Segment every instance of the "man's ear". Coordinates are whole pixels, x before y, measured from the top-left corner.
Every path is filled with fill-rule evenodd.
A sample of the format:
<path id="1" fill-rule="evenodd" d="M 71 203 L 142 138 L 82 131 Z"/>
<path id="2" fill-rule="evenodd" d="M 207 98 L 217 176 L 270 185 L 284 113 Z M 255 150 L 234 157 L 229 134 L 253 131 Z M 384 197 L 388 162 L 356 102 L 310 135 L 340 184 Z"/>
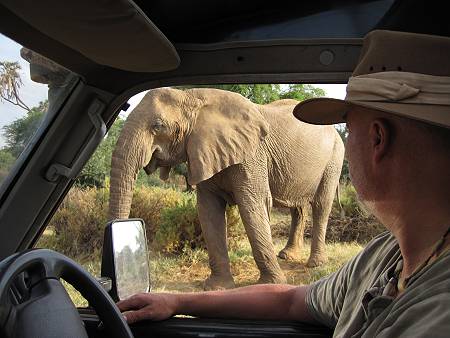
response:
<path id="1" fill-rule="evenodd" d="M 378 118 L 371 122 L 370 126 L 369 135 L 371 143 L 371 147 L 373 151 L 373 159 L 375 163 L 379 163 L 387 154 L 391 146 L 392 136 L 393 131 L 392 127 L 386 119 Z"/>

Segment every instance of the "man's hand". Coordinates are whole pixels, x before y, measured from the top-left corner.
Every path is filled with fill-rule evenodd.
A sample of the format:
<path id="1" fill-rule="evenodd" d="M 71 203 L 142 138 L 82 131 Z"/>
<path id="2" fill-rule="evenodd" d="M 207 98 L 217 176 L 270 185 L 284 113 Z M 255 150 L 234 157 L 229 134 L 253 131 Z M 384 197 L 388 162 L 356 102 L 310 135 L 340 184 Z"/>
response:
<path id="1" fill-rule="evenodd" d="M 122 311 L 124 316 L 129 324 L 142 320 L 149 320 L 158 321 L 166 319 L 174 315 L 176 311 L 178 302 L 177 299 L 177 294 L 159 293 L 139 293 L 117 303 L 118 308 Z"/>

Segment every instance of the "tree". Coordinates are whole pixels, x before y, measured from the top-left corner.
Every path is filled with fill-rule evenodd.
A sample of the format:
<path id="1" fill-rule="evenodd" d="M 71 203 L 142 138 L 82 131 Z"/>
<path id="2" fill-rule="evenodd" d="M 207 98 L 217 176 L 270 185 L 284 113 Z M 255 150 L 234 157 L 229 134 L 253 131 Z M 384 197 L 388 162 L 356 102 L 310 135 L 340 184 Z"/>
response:
<path id="1" fill-rule="evenodd" d="M 228 85 L 217 85 L 213 87 L 216 88 L 230 91 L 238 93 L 247 98 L 253 102 L 259 104 L 265 104 L 279 99 L 279 96 L 281 89 L 279 84 L 232 84 Z"/>
<path id="2" fill-rule="evenodd" d="M 247 98 L 253 102 L 259 104 L 265 104 L 279 99 L 279 95 L 282 87 L 278 84 L 221 84 L 217 85 L 207 85 L 185 86 L 177 87 L 181 89 L 200 88 L 213 88 L 218 89 L 225 90 L 238 93 Z"/>
<path id="3" fill-rule="evenodd" d="M 3 180 L 8 174 L 15 161 L 15 157 L 8 151 L 4 149 L 0 149 L 0 182 L 4 181 Z"/>
<path id="4" fill-rule="evenodd" d="M 291 84 L 287 85 L 287 88 L 279 84 L 222 84 L 218 85 L 182 86 L 181 89 L 185 89 L 201 87 L 205 87 L 226 90 L 238 93 L 255 103 L 260 104 L 266 104 L 281 99 L 294 99 L 300 101 L 316 97 L 322 97 L 326 95 L 326 92 L 322 89 L 309 84 Z"/>
<path id="5" fill-rule="evenodd" d="M 86 187 L 91 186 L 100 187 L 104 187 L 106 182 L 106 178 L 109 177 L 111 166 L 111 159 L 113 151 L 125 121 L 119 117 L 111 127 L 107 135 L 89 160 L 76 180 L 76 185 Z"/>
<path id="6" fill-rule="evenodd" d="M 309 84 L 289 84 L 287 88 L 280 93 L 279 98 L 282 99 L 294 99 L 300 101 L 317 97 L 322 97 L 326 96 L 326 92 L 322 89 Z"/>
<path id="7" fill-rule="evenodd" d="M 22 81 L 20 77 L 19 71 L 21 67 L 18 62 L 0 61 L 0 95 L 1 99 L 6 101 L 14 105 L 16 105 L 25 110 L 30 111 L 31 109 L 23 102 L 19 96 L 19 89 L 22 85 Z"/>
<path id="8" fill-rule="evenodd" d="M 345 145 L 348 135 L 348 130 L 346 124 L 338 124 L 334 126 L 340 135 Z M 350 179 L 349 168 L 347 159 L 344 159 L 341 175 L 341 181 L 348 182 Z"/>
<path id="9" fill-rule="evenodd" d="M 16 159 L 24 149 L 39 126 L 48 108 L 48 101 L 46 100 L 40 102 L 38 106 L 29 109 L 25 116 L 17 119 L 10 124 L 3 127 L 3 134 L 5 138 L 5 149 L 9 151 Z"/>

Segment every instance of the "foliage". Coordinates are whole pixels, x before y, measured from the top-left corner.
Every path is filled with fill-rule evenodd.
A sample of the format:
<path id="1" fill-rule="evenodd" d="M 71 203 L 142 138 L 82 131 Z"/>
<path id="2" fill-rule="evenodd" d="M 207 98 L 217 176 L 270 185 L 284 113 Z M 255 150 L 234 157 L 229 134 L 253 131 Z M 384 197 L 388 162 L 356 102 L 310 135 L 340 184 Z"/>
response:
<path id="1" fill-rule="evenodd" d="M 22 84 L 19 71 L 20 71 L 21 67 L 18 62 L 0 61 L 0 98 L 14 105 L 16 105 L 25 110 L 30 111 L 30 109 L 21 99 L 19 95 L 19 90 Z"/>
<path id="2" fill-rule="evenodd" d="M 159 177 L 159 173 L 160 172 L 156 171 L 150 175 L 148 175 L 142 168 L 139 172 L 135 183 L 136 187 L 149 186 L 160 187 L 164 187 L 164 188 L 168 187 L 168 186 L 165 181 L 161 180 Z"/>
<path id="3" fill-rule="evenodd" d="M 105 189 L 88 188 L 84 189 L 72 188 L 67 195 L 50 222 L 46 231 L 50 232 L 53 236 L 42 236 L 37 246 L 50 248 L 58 251 L 70 257 L 78 257 L 84 255 L 89 256 L 101 249 L 103 241 L 103 231 L 107 221 L 106 213 L 108 200 L 108 191 Z"/>
<path id="4" fill-rule="evenodd" d="M 170 209 L 185 198 L 183 193 L 172 189 L 166 189 L 159 187 L 154 187 L 140 186 L 135 189 L 133 196 L 132 204 L 130 212 L 130 217 L 135 218 L 142 218 L 146 225 L 147 237 L 151 243 L 161 222 L 161 216 L 164 209 Z"/>
<path id="5" fill-rule="evenodd" d="M 189 250 L 200 248 L 206 248 L 197 212 L 195 195 L 189 194 L 184 194 L 182 200 L 176 203 L 174 207 L 162 210 L 160 225 L 157 230 L 155 236 L 154 246 L 160 251 L 168 253 L 180 253 Z M 239 215 L 237 207 L 227 207 L 226 213 L 227 227 L 227 232 L 228 244 L 230 248 L 234 246 L 237 241 L 242 239 L 245 235 L 244 229 Z"/>
<path id="6" fill-rule="evenodd" d="M 172 168 L 172 172 L 177 175 L 182 176 L 184 177 L 185 183 L 186 186 L 184 191 L 189 192 L 191 192 L 195 189 L 189 184 L 188 179 L 188 168 L 186 163 L 180 163 Z"/>
<path id="7" fill-rule="evenodd" d="M 167 252 L 179 252 L 186 247 L 195 248 L 204 246 L 197 214 L 195 195 L 181 192 L 173 189 L 166 189 L 158 187 L 147 187 L 143 186 L 135 189 L 130 214 L 130 218 L 142 218 L 146 225 L 147 237 L 150 245 Z M 45 235 L 41 237 L 39 245 L 60 251 L 72 258 L 84 254 L 88 255 L 101 249 L 104 228 L 107 222 L 107 214 L 109 193 L 107 189 L 98 189 L 93 187 L 85 188 L 73 187 L 69 192 L 52 219 L 47 228 L 52 233 L 51 240 Z M 231 247 L 235 241 L 245 236 L 237 207 L 227 208 L 228 237 Z"/>
<path id="8" fill-rule="evenodd" d="M 242 84 L 233 84 L 231 85 L 221 85 L 222 89 L 238 93 L 247 98 L 251 101 L 255 103 L 261 104 L 265 104 L 279 99 L 279 94 L 281 90 L 280 85 L 276 84 L 248 84 L 250 85 Z"/>
<path id="9" fill-rule="evenodd" d="M 350 217 L 356 217 L 361 216 L 363 217 L 368 216 L 368 213 L 363 206 L 359 201 L 356 191 L 354 187 L 351 183 L 347 183 L 340 186 L 340 194 L 341 204 L 344 210 L 345 214 Z"/>
<path id="10" fill-rule="evenodd" d="M 344 158 L 341 174 L 340 180 L 345 183 L 347 183 L 350 181 L 349 166 L 348 162 L 346 158 Z M 345 145 L 347 140 L 348 134 L 348 129 L 346 125 L 347 124 L 336 124 L 335 127 L 341 137 Z"/>
<path id="11" fill-rule="evenodd" d="M 20 155 L 38 128 L 48 108 L 48 101 L 46 100 L 39 103 L 39 105 L 30 109 L 25 116 L 17 119 L 10 124 L 3 126 L 3 134 L 5 138 L 5 149 L 11 153 L 16 158 Z"/>
<path id="12" fill-rule="evenodd" d="M 192 195 L 188 195 L 176 204 L 174 207 L 163 210 L 161 214 L 161 222 L 155 236 L 155 247 L 156 247 L 165 252 L 180 252 L 185 248 L 194 248 L 203 246 L 200 223 L 198 219 L 196 205 L 196 198 Z"/>
<path id="13" fill-rule="evenodd" d="M 1 183 L 6 176 L 7 176 L 15 161 L 15 157 L 8 151 L 4 149 L 0 149 L 0 181 Z"/>
<path id="14" fill-rule="evenodd" d="M 222 84 L 220 85 L 213 85 L 197 86 L 181 87 L 184 88 L 205 87 L 226 90 L 238 93 L 255 103 L 260 104 L 266 104 L 281 99 L 293 99 L 301 101 L 309 98 L 325 96 L 325 90 L 306 84 L 290 84 L 285 87 L 278 84 Z"/>
<path id="15" fill-rule="evenodd" d="M 0 156 L 6 160 L 0 162 L 0 177 L 7 174 L 12 163 L 8 160 L 17 158 L 24 149 L 39 126 L 48 108 L 48 101 L 45 100 L 36 107 L 31 108 L 24 116 L 3 127 L 3 134 L 5 138 L 5 145 Z M 106 187 L 107 178 L 109 178 L 112 153 L 124 123 L 123 119 L 118 118 L 111 127 L 107 135 L 86 164 L 76 181 L 76 185 L 82 187 Z"/>
<path id="16" fill-rule="evenodd" d="M 294 99 L 300 101 L 317 97 L 322 97 L 326 96 L 326 92 L 323 89 L 312 86 L 314 85 L 304 84 L 289 84 L 287 88 L 280 92 L 279 99 Z"/>
<path id="17" fill-rule="evenodd" d="M 184 86 L 180 87 L 181 89 L 198 88 L 205 87 L 210 88 L 214 88 L 233 92 L 238 93 L 247 98 L 253 102 L 259 104 L 264 104 L 269 103 L 278 99 L 281 91 L 281 86 L 278 84 L 221 84 L 217 85 L 206 85 Z"/>
<path id="18" fill-rule="evenodd" d="M 335 127 L 341 137 L 344 144 L 346 143 L 348 135 L 348 129 L 346 125 L 347 124 L 341 123 L 343 124 L 337 124 Z"/>
<path id="19" fill-rule="evenodd" d="M 111 166 L 111 157 L 116 143 L 124 124 L 124 120 L 119 117 L 111 127 L 107 135 L 86 164 L 76 181 L 76 185 L 83 187 L 106 187 L 107 178 L 109 178 Z"/>
<path id="20" fill-rule="evenodd" d="M 124 124 L 124 120 L 119 117 L 111 127 L 107 135 L 86 164 L 76 180 L 76 185 L 82 187 L 106 187 L 106 183 L 110 173 L 112 153 L 120 133 Z M 17 158 L 24 149 L 39 126 L 48 108 L 48 101 L 46 100 L 39 103 L 39 105 L 30 109 L 24 116 L 3 127 L 3 134 L 5 138 L 5 145 L 3 152 L 9 152 L 13 158 Z M 4 172 L 8 173 L 6 162 L 0 162 L 0 175 Z"/>

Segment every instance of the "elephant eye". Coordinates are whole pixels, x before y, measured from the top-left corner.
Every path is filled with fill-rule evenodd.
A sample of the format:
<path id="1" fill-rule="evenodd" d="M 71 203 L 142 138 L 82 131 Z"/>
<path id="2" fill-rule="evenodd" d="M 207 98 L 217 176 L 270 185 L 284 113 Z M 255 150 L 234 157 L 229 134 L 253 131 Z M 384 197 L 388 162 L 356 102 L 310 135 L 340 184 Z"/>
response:
<path id="1" fill-rule="evenodd" d="M 152 125 L 152 130 L 155 132 L 159 132 L 163 129 L 165 128 L 165 127 L 162 121 L 158 120 Z"/>

